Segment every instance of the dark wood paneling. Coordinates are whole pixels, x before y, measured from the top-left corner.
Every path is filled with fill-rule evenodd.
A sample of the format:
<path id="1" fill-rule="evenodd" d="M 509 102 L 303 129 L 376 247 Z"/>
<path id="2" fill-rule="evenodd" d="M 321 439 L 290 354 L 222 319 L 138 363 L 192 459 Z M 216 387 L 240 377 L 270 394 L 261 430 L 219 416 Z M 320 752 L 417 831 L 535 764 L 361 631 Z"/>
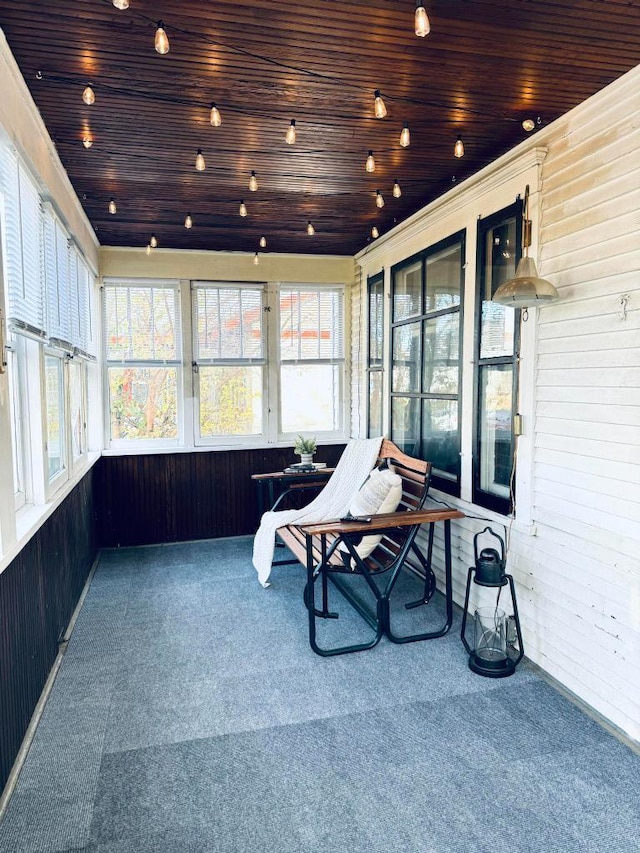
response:
<path id="1" fill-rule="evenodd" d="M 58 650 L 58 644 L 71 618 L 96 555 L 96 546 L 93 489 L 93 473 L 89 472 L 0 576 L 0 789 L 3 788 Z"/>
<path id="2" fill-rule="evenodd" d="M 96 489 L 100 545 L 104 547 L 116 547 L 252 534 L 259 525 L 255 483 L 251 479 L 251 474 L 280 470 L 295 461 L 291 448 L 270 448 L 257 450 L 237 450 L 133 456 L 109 456 L 101 458 L 96 471 Z M 316 459 L 333 466 L 340 457 L 345 445 L 332 445 L 319 448 Z"/>

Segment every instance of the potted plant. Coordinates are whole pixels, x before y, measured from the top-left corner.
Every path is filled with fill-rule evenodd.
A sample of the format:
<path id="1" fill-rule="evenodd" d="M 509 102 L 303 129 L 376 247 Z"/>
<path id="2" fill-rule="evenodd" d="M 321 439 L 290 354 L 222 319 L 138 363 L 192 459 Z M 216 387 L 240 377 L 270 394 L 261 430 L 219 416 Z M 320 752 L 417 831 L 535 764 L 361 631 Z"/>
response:
<path id="1" fill-rule="evenodd" d="M 315 438 L 305 438 L 299 434 L 294 447 L 294 452 L 300 456 L 301 462 L 303 464 L 309 464 L 312 462 L 313 456 L 317 448 L 317 443 Z"/>

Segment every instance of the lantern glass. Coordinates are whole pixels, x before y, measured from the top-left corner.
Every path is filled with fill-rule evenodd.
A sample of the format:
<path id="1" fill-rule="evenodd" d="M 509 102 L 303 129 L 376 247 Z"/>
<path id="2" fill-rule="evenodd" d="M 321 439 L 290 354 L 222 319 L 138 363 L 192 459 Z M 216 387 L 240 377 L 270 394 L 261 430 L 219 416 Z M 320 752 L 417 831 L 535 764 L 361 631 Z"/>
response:
<path id="1" fill-rule="evenodd" d="M 478 664 L 489 667 L 503 665 L 507 658 L 506 631 L 507 622 L 505 612 L 495 607 L 478 607 L 475 612 L 475 639 L 474 656 Z"/>

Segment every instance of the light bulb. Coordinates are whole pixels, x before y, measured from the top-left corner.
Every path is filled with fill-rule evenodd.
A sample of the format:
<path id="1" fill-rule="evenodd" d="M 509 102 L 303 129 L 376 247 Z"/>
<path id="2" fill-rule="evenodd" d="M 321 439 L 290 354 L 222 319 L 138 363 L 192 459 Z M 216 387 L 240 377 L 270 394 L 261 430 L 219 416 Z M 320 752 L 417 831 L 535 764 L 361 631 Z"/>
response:
<path id="1" fill-rule="evenodd" d="M 162 21 L 159 21 L 157 27 L 155 38 L 155 51 L 163 56 L 169 52 L 169 41 L 166 33 L 164 29 L 164 25 Z"/>
<path id="2" fill-rule="evenodd" d="M 87 85 L 83 91 L 82 98 L 83 102 L 87 105 L 91 105 L 95 103 L 95 95 L 94 91 L 90 85 Z"/>
<path id="3" fill-rule="evenodd" d="M 457 158 L 463 158 L 465 151 L 463 142 L 460 136 L 458 136 L 454 148 L 454 156 Z"/>
<path id="4" fill-rule="evenodd" d="M 200 171 L 204 171 L 206 166 L 204 158 L 201 149 L 197 149 L 197 153 L 195 161 L 195 166 L 196 170 Z"/>
<path id="5" fill-rule="evenodd" d="M 415 12 L 415 35 L 421 37 L 425 37 L 430 31 L 430 22 L 425 7 L 421 4 L 420 0 L 417 0 Z"/>
<path id="6" fill-rule="evenodd" d="M 400 198 L 402 194 L 401 188 L 399 184 L 397 179 L 396 179 L 393 186 L 393 197 L 398 198 Z"/>
<path id="7" fill-rule="evenodd" d="M 376 191 L 376 205 L 379 209 L 380 208 L 384 207 L 385 202 L 383 197 L 379 189 L 377 190 Z"/>
<path id="8" fill-rule="evenodd" d="M 93 141 L 90 136 L 86 135 L 83 138 L 82 143 L 85 148 L 88 149 L 92 146 L 93 142 Z"/>
<path id="9" fill-rule="evenodd" d="M 313 236 L 315 233 L 315 229 L 311 221 L 308 221 L 306 229 L 307 233 L 309 236 Z"/>
<path id="10" fill-rule="evenodd" d="M 215 127 L 219 127 L 222 122 L 221 115 L 218 108 L 215 102 L 211 103 L 210 117 L 210 121 L 211 125 Z"/>
<path id="11" fill-rule="evenodd" d="M 378 228 L 374 225 L 371 230 L 371 235 L 373 239 L 375 239 L 379 237 L 379 233 Z"/>
<path id="12" fill-rule="evenodd" d="M 365 166 L 365 170 L 370 173 L 375 171 L 375 162 L 372 150 L 369 150 L 368 155 Z"/>
<path id="13" fill-rule="evenodd" d="M 523 129 L 527 132 L 531 132 L 535 127 L 535 123 L 533 119 L 528 118 L 522 121 L 522 125 Z"/>
<path id="14" fill-rule="evenodd" d="M 259 263 L 259 256 L 258 252 L 255 252 L 254 258 L 253 261 L 254 265 L 258 265 Z"/>
<path id="15" fill-rule="evenodd" d="M 147 256 L 151 254 L 152 250 L 152 248 L 150 244 L 147 244 L 145 251 L 145 252 Z"/>
<path id="16" fill-rule="evenodd" d="M 400 146 L 404 147 L 408 147 L 410 144 L 410 132 L 407 123 L 405 123 L 401 132 L 400 137 Z"/>
<path id="17" fill-rule="evenodd" d="M 379 119 L 386 117 L 387 113 L 386 107 L 379 90 L 375 90 L 374 97 L 374 109 L 375 117 Z"/>
<path id="18" fill-rule="evenodd" d="M 241 217 L 245 217 L 249 214 L 248 213 L 245 203 L 242 200 L 239 207 L 239 214 Z"/>
<path id="19" fill-rule="evenodd" d="M 249 190 L 255 192 L 258 188 L 258 184 L 256 174 L 252 169 L 249 181 Z"/>
<path id="20" fill-rule="evenodd" d="M 125 10 L 129 8 L 129 0 L 113 0 L 113 3 L 114 7 L 120 10 Z"/>
<path id="21" fill-rule="evenodd" d="M 265 236 L 261 236 L 259 242 L 260 247 L 262 248 L 266 248 L 267 244 L 267 241 Z"/>
<path id="22" fill-rule="evenodd" d="M 193 221 L 190 213 L 189 212 L 186 216 L 184 223 L 184 227 L 188 229 L 191 229 L 193 225 Z"/>
<path id="23" fill-rule="evenodd" d="M 287 144 L 292 145 L 296 142 L 296 123 L 294 119 L 292 119 L 289 127 L 287 130 L 285 139 Z"/>
<path id="24" fill-rule="evenodd" d="M 156 248 L 158 244 L 157 238 L 152 233 L 149 244 L 151 248 Z"/>
<path id="25" fill-rule="evenodd" d="M 117 207 L 115 202 L 113 198 L 111 198 L 108 205 L 108 210 L 111 215 L 116 214 L 117 210 Z"/>

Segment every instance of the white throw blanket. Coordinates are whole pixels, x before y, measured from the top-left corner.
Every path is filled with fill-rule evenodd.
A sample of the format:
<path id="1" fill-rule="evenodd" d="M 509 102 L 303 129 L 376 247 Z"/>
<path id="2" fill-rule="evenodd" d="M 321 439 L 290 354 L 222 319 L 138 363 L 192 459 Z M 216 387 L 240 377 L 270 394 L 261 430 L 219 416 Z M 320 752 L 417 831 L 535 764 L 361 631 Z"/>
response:
<path id="1" fill-rule="evenodd" d="M 351 500 L 375 465 L 383 438 L 354 439 L 349 442 L 342 455 L 331 478 L 316 498 L 304 508 L 264 513 L 254 539 L 253 562 L 258 574 L 258 578 L 263 587 L 267 587 L 273 560 L 276 530 L 291 523 L 315 523 L 342 517 L 346 514 Z"/>

